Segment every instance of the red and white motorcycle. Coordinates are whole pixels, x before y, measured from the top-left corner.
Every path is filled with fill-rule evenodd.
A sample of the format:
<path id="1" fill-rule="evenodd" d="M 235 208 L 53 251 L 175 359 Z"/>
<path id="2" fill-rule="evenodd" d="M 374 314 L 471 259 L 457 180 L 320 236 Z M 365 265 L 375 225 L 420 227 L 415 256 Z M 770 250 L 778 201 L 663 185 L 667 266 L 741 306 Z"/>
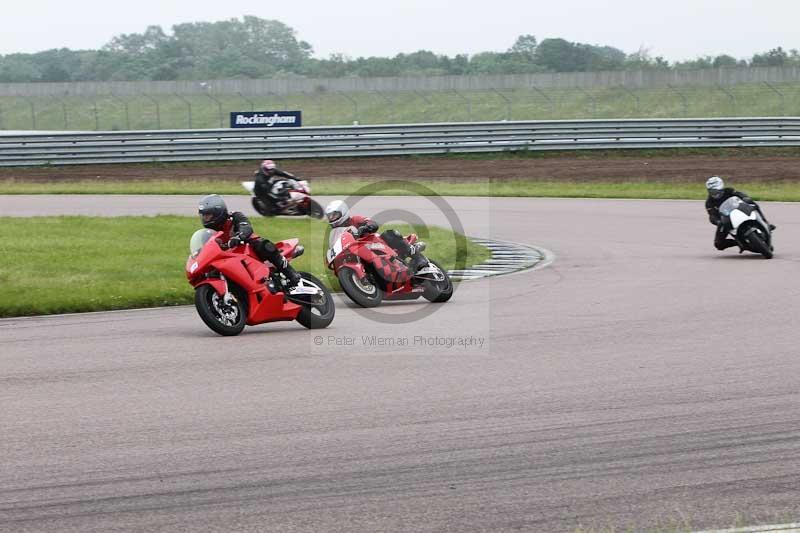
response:
<path id="1" fill-rule="evenodd" d="M 251 201 L 254 209 L 263 216 L 308 216 L 314 218 L 320 219 L 324 217 L 324 211 L 321 205 L 311 197 L 311 188 L 306 180 L 296 180 L 290 179 L 285 181 L 289 184 L 289 198 L 283 206 L 275 208 L 268 202 L 256 196 L 254 191 L 255 185 L 255 181 L 246 181 L 241 183 L 244 188 L 253 196 Z"/>

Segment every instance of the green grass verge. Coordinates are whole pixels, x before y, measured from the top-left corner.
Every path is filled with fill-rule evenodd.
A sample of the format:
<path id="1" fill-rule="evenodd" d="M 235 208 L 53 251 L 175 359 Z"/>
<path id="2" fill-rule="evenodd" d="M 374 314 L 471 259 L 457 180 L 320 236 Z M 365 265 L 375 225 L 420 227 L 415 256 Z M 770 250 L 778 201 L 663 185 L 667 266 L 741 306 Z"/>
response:
<path id="1" fill-rule="evenodd" d="M 536 197 L 651 199 L 704 199 L 706 193 L 702 182 L 624 182 L 611 179 L 586 182 L 503 180 L 486 180 L 475 182 L 461 182 L 431 181 L 424 183 L 425 190 L 411 185 L 411 191 L 384 189 L 380 181 L 364 180 L 323 180 L 312 183 L 314 195 L 346 196 L 357 193 L 361 194 L 374 193 L 391 196 L 418 194 L 433 194 L 447 196 Z M 247 194 L 236 181 L 140 181 L 118 182 L 82 181 L 54 183 L 42 183 L 7 180 L 0 182 L 0 194 L 183 194 L 199 196 L 213 192 L 221 194 Z M 736 182 L 737 189 L 746 191 L 756 199 L 766 201 L 800 201 L 800 182 Z"/>
<path id="2" fill-rule="evenodd" d="M 107 310 L 187 304 L 193 302 L 193 294 L 184 274 L 189 239 L 199 225 L 195 217 L 160 216 L 156 217 L 62 217 L 0 218 L 0 317 Z M 274 241 L 299 236 L 307 252 L 292 264 L 298 269 L 311 272 L 325 280 L 328 272 L 323 259 L 326 224 L 317 221 L 277 219 L 253 221 L 256 231 Z M 415 228 L 420 236 L 429 243 L 430 257 L 439 260 L 447 269 L 459 264 L 471 265 L 481 262 L 490 256 L 488 249 L 442 228 Z M 459 241 L 467 244 L 466 257 L 457 257 L 457 245 Z M 391 225 L 405 234 L 412 229 L 407 226 Z"/>
<path id="3" fill-rule="evenodd" d="M 105 96 L 77 96 L 23 98 L 0 96 L 0 130 L 125 130 L 227 127 L 230 111 L 293 109 L 303 110 L 304 125 L 364 124 L 511 120 L 752 116 L 800 116 L 800 83 L 785 83 L 770 87 L 764 84 L 742 84 L 722 89 L 718 87 L 696 87 L 624 89 L 620 87 L 580 89 L 567 88 L 455 91 L 354 92 L 347 95 L 325 92 L 243 97 L 231 94 L 216 94 L 213 99 L 203 95 L 160 95 L 127 97 Z"/>

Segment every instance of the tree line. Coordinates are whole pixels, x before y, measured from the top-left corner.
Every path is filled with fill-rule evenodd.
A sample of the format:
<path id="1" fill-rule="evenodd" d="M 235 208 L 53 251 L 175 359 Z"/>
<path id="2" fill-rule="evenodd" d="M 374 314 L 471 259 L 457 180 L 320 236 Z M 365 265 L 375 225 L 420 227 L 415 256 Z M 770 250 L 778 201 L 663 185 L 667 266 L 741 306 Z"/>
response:
<path id="1" fill-rule="evenodd" d="M 119 35 L 99 50 L 54 49 L 36 53 L 17 53 L 0 56 L 0 82 L 134 81 L 143 80 L 199 80 L 237 78 L 303 77 L 357 77 L 488 74 L 513 74 L 638 69 L 712 68 L 745 66 L 800 66 L 800 53 L 795 49 L 786 51 L 781 46 L 743 60 L 724 54 L 671 63 L 660 56 L 653 57 L 644 49 L 630 54 L 614 47 L 572 42 L 558 38 L 548 38 L 539 42 L 534 35 L 522 35 L 504 52 L 489 51 L 473 54 L 443 55 L 424 50 L 388 57 L 351 57 L 336 53 L 325 59 L 314 58 L 312 45 L 297 38 L 295 30 L 279 21 L 247 16 L 240 19 L 174 25 L 169 35 L 159 26 L 150 26 L 144 32 Z"/>

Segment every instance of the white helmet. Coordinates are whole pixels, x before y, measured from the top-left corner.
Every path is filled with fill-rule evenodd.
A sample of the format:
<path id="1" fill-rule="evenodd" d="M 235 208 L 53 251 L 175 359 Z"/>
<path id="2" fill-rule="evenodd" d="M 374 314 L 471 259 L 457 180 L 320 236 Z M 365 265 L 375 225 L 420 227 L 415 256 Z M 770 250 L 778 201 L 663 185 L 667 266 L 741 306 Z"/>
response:
<path id="1" fill-rule="evenodd" d="M 706 187 L 711 197 L 717 199 L 722 197 L 725 185 L 723 180 L 717 176 L 711 176 L 706 182 Z"/>
<path id="2" fill-rule="evenodd" d="M 340 200 L 336 200 L 329 203 L 325 209 L 325 216 L 332 228 L 347 224 L 350 218 L 349 213 L 349 208 L 346 203 Z"/>
<path id="3" fill-rule="evenodd" d="M 713 190 L 717 190 L 721 191 L 725 187 L 724 182 L 720 177 L 716 176 L 711 176 L 706 182 L 706 187 L 709 191 Z"/>

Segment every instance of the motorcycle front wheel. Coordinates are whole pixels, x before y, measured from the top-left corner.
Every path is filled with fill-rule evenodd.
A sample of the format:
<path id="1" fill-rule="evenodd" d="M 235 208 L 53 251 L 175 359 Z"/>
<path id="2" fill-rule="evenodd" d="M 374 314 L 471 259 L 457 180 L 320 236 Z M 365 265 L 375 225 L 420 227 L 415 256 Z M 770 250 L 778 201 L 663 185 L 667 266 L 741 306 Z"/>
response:
<path id="1" fill-rule="evenodd" d="M 263 216 L 271 216 L 274 214 L 272 209 L 268 203 L 263 200 L 259 198 L 254 196 L 251 201 L 252 205 L 256 212 Z"/>
<path id="2" fill-rule="evenodd" d="M 765 258 L 770 260 L 773 256 L 773 252 L 770 246 L 766 244 L 766 242 L 758 231 L 754 231 L 749 235 L 748 239 L 755 252 L 759 253 Z"/>
<path id="3" fill-rule="evenodd" d="M 205 284 L 198 287 L 195 292 L 195 306 L 199 315 L 205 324 L 216 333 L 223 336 L 236 336 L 244 329 L 247 319 L 247 307 L 244 299 L 236 293 L 240 291 L 233 291 L 233 297 L 230 303 L 224 303 L 224 297 L 219 295 L 211 285 Z"/>
<path id="4" fill-rule="evenodd" d="M 308 202 L 307 215 L 313 218 L 320 219 L 324 218 L 324 210 L 320 204 L 314 200 L 309 198 Z"/>
<path id="5" fill-rule="evenodd" d="M 380 287 L 376 283 L 372 274 L 368 272 L 363 279 L 359 279 L 358 275 L 353 269 L 344 267 L 338 272 L 337 277 L 342 288 L 346 295 L 354 302 L 362 307 L 368 308 L 377 307 L 382 302 L 383 296 L 383 292 Z"/>

